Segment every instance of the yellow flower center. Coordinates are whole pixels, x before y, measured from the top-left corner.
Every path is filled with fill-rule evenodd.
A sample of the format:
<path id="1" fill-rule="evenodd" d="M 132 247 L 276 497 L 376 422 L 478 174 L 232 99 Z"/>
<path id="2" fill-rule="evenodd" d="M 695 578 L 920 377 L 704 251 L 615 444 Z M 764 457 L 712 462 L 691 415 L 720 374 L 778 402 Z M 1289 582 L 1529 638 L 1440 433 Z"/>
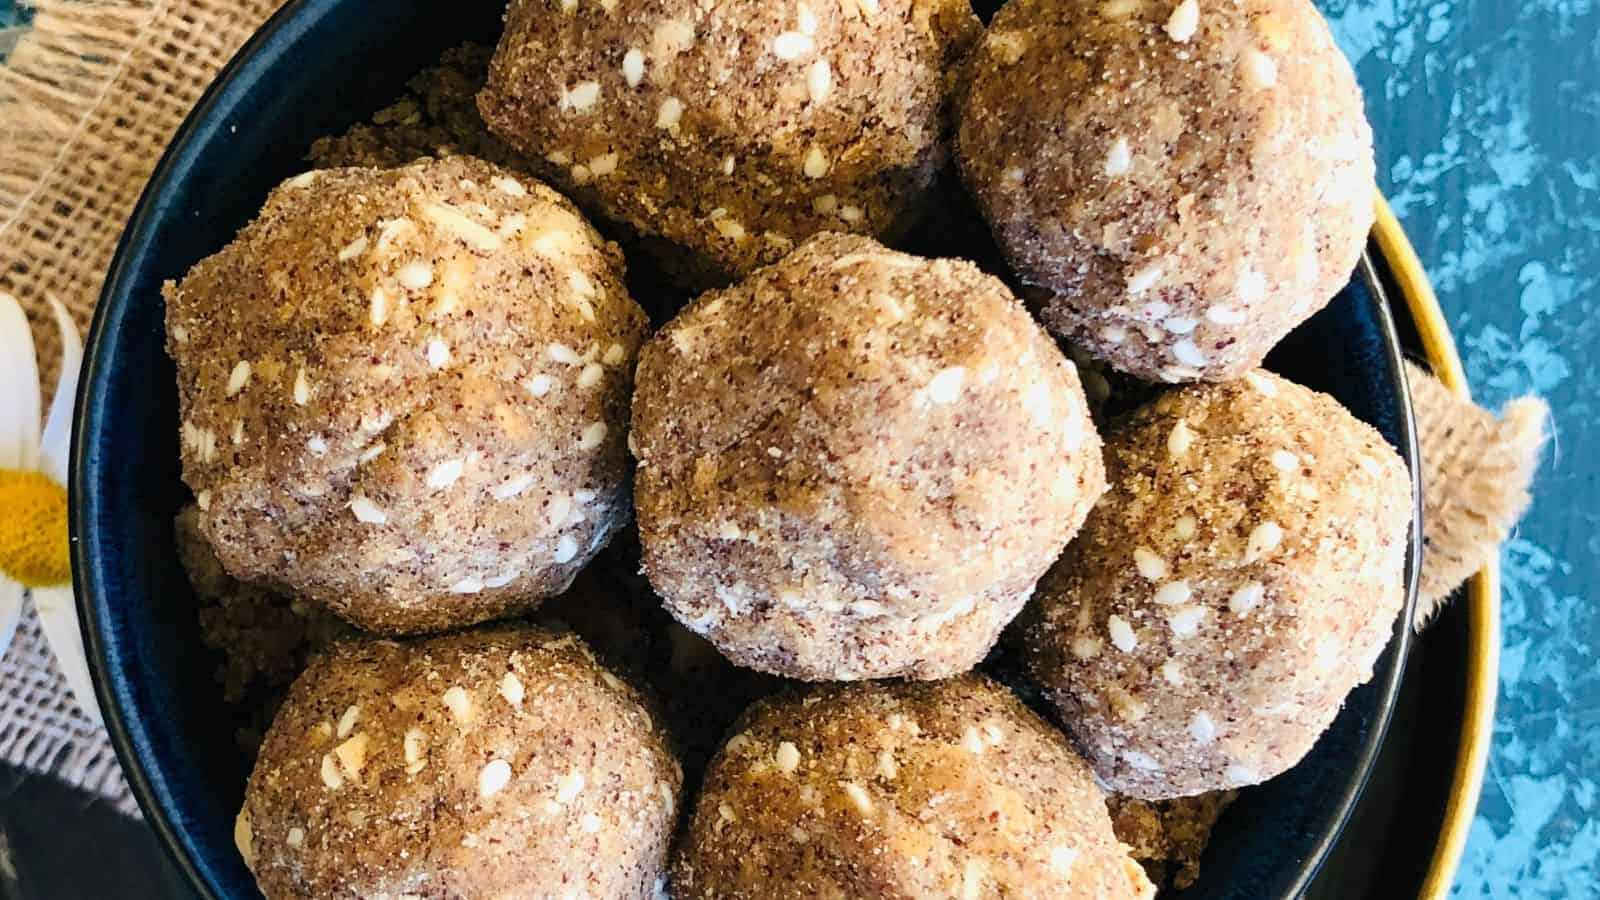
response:
<path id="1" fill-rule="evenodd" d="M 0 572 L 29 587 L 43 587 L 64 583 L 70 580 L 69 546 L 66 490 L 42 473 L 0 469 Z"/>

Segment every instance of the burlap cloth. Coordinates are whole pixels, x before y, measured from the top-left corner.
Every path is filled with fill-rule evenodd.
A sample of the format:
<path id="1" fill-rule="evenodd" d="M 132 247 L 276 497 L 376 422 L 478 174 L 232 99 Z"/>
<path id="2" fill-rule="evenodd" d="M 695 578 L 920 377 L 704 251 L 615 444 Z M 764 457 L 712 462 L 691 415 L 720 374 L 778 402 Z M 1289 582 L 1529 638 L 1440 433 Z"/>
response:
<path id="1" fill-rule="evenodd" d="M 0 289 L 16 296 L 28 312 L 39 345 L 41 373 L 47 394 L 55 382 L 59 352 L 45 297 L 56 296 L 86 327 L 120 233 L 156 161 L 185 116 L 217 72 L 249 35 L 280 5 L 279 0 L 168 0 L 104 2 L 34 0 L 35 21 L 0 69 Z M 1424 460 L 1425 512 L 1424 606 L 1418 624 L 1492 553 L 1528 503 L 1527 488 L 1545 432 L 1546 407 L 1537 400 L 1517 401 L 1501 420 L 1452 393 L 1418 368 L 1411 371 Z M 0 667 L 0 760 L 51 774 L 136 811 L 105 734 L 75 709 L 30 609 Z"/>

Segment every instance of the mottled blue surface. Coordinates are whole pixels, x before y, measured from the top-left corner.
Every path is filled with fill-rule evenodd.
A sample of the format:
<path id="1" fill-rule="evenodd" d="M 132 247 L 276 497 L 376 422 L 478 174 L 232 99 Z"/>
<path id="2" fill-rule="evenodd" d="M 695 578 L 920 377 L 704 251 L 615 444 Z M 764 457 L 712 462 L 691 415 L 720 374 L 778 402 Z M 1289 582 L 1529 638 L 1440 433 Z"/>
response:
<path id="1" fill-rule="evenodd" d="M 1504 550 L 1503 657 L 1495 740 L 1483 797 L 1454 892 L 1461 898 L 1559 898 L 1600 896 L 1600 772 L 1600 668 L 1595 657 L 1600 643 L 1600 461 L 1590 443 L 1600 436 L 1595 398 L 1600 382 L 1600 90 L 1600 5 L 1593 0 L 1398 2 L 1322 2 L 1337 37 L 1357 67 L 1377 135 L 1380 180 L 1427 268 L 1461 348 L 1476 397 L 1493 406 L 1532 390 L 1551 400 L 1558 434 L 1557 448 L 1540 473 L 1533 511 Z"/>
<path id="2" fill-rule="evenodd" d="M 1462 349 L 1476 396 L 1493 406 L 1532 390 L 1550 399 L 1558 428 L 1557 450 L 1541 471 L 1534 510 L 1504 551 L 1503 653 L 1500 704 L 1487 782 L 1455 891 L 1460 898 L 1574 898 L 1600 896 L 1600 667 L 1600 613 L 1591 602 L 1600 597 L 1600 464 L 1590 442 L 1600 436 L 1595 396 L 1600 389 L 1600 110 L 1600 0 L 1376 0 L 1323 0 L 1335 34 L 1357 67 L 1377 135 L 1380 180 L 1427 267 Z M 12 0 L 0 0 L 0 29 L 13 23 Z"/>

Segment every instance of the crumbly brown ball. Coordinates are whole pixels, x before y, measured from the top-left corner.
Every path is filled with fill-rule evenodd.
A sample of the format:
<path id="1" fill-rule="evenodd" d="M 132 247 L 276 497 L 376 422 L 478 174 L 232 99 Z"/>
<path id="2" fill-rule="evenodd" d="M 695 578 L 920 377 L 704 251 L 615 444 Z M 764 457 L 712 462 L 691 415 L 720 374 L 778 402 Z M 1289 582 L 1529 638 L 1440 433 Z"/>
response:
<path id="1" fill-rule="evenodd" d="M 1153 887 L 1113 834 L 1105 802 L 1087 767 L 1060 734 L 1001 687 L 978 675 L 929 684 L 891 683 L 831 687 L 761 702 L 748 712 L 713 764 L 674 863 L 673 892 L 677 898 L 745 898 L 886 897 L 905 898 L 1054 897 L 1108 900 L 1154 896 Z"/>
<path id="2" fill-rule="evenodd" d="M 1062 720 L 1108 789 L 1143 799 L 1162 799 L 1254 784 L 1279 774 L 1299 761 L 1331 722 L 1350 690 L 1368 679 L 1404 601 L 1404 567 L 1414 500 L 1405 464 L 1379 434 L 1327 397 L 1260 370 L 1235 383 L 1194 386 L 1168 394 L 1107 431 L 1106 463 L 1111 489 L 1088 517 L 1082 532 L 1040 584 L 1036 618 L 1026 630 L 1027 663 L 1058 709 Z"/>
<path id="3" fill-rule="evenodd" d="M 716 286 L 776 260 L 810 235 L 830 229 L 889 238 L 906 230 L 918 212 L 919 200 L 945 161 L 946 101 L 954 80 L 954 62 L 981 30 L 966 0 L 800 0 L 782 3 L 663 0 L 620 5 L 611 0 L 513 0 L 479 105 L 489 128 L 530 157 L 540 173 L 586 207 L 635 231 L 644 250 L 681 282 L 697 289 Z"/>
<path id="4" fill-rule="evenodd" d="M 314 662 L 293 686 L 266 737 L 236 824 L 235 841 L 268 900 L 290 898 L 455 897 L 653 897 L 662 881 L 682 775 L 636 693 L 596 662 L 582 641 L 568 633 L 520 627 L 480 630 L 403 643 L 367 639 L 341 644 Z"/>
<path id="5" fill-rule="evenodd" d="M 1323 306 L 1347 281 L 1373 221 L 1373 141 L 1354 74 L 1310 0 L 1106 0 L 1012 0 L 999 11 L 973 61 L 956 149 L 963 173 L 1019 277 L 1050 292 L 1041 306 L 1046 325 L 1125 371 L 1154 381 L 1227 380 L 1256 365 L 1289 330 Z"/>
<path id="6" fill-rule="evenodd" d="M 197 495 L 203 529 L 229 573 L 316 600 L 360 627 L 388 634 L 438 630 L 523 611 L 560 592 L 627 515 L 625 437 L 632 362 L 646 330 L 644 315 L 623 289 L 621 252 L 601 239 L 569 203 L 542 185 L 517 180 L 487 163 L 458 157 L 390 170 L 344 169 L 299 175 L 273 191 L 260 215 L 221 251 L 197 264 L 179 284 L 166 286 L 168 350 L 177 363 L 185 480 Z"/>
<path id="7" fill-rule="evenodd" d="M 633 409 L 637 509 L 645 572 L 672 614 L 740 665 L 807 680 L 848 680 L 897 676 L 937 678 L 965 671 L 982 659 L 1104 488 L 1099 446 L 1076 371 L 999 281 L 960 261 L 923 259 L 887 250 L 868 238 L 828 233 L 733 288 L 700 296 L 642 350 Z"/>

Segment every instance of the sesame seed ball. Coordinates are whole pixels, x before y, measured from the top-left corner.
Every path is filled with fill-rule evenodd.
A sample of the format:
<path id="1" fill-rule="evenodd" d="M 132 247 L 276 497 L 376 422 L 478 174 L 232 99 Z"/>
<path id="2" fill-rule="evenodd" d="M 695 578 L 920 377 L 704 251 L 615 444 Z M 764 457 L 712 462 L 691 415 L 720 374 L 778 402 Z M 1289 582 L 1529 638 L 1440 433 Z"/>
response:
<path id="1" fill-rule="evenodd" d="M 848 680 L 886 677 L 938 678 L 965 671 L 981 660 L 1104 489 L 1099 445 L 1076 370 L 1000 282 L 962 261 L 925 259 L 891 251 L 860 235 L 824 234 L 733 288 L 701 295 L 642 349 L 633 412 L 637 513 L 645 572 L 671 614 L 740 665 L 804 680 Z"/>
<path id="2" fill-rule="evenodd" d="M 530 627 L 505 627 L 402 642 L 362 639 L 338 645 L 316 659 L 292 686 L 265 739 L 235 825 L 235 843 L 268 900 L 294 898 L 571 896 L 649 898 L 662 880 L 681 787 L 681 772 L 636 692 L 600 665 L 580 639 L 570 634 Z"/>
<path id="3" fill-rule="evenodd" d="M 1155 889 L 1113 834 L 1104 798 L 1087 767 L 1060 734 L 999 685 L 981 676 L 970 675 L 936 683 L 879 683 L 828 687 L 760 702 L 747 713 L 712 765 L 673 864 L 673 893 L 677 898 L 739 898 L 888 897 L 905 898 L 1054 897 L 1111 900 L 1152 897 Z"/>
<path id="4" fill-rule="evenodd" d="M 201 528 L 230 574 L 317 601 L 361 628 L 389 634 L 446 629 L 526 610 L 564 588 L 627 516 L 626 418 L 633 360 L 646 332 L 645 315 L 624 289 L 622 257 L 555 191 L 480 161 L 455 156 L 389 170 L 337 169 L 299 175 L 272 191 L 259 216 L 222 250 L 195 265 L 180 283 L 166 285 L 168 350 L 177 364 L 184 478 L 197 497 Z"/>
<path id="5" fill-rule="evenodd" d="M 1257 369 L 1235 383 L 1191 386 L 1165 395 L 1106 431 L 1106 468 L 1112 487 L 1090 514 L 1081 533 L 1039 586 L 1037 608 L 1024 618 L 1026 663 L 1104 784 L 1112 791 L 1151 801 L 1255 784 L 1296 765 L 1330 724 L 1350 690 L 1369 679 L 1404 601 L 1404 566 L 1413 502 L 1407 467 L 1381 436 L 1326 396 Z"/>
<path id="6" fill-rule="evenodd" d="M 966 0 L 741 0 L 713 3 L 671 0 L 619 4 L 614 0 L 513 0 L 478 106 L 490 130 L 527 155 L 539 173 L 589 210 L 634 232 L 635 241 L 682 287 L 696 290 L 723 285 L 779 258 L 809 236 L 825 230 L 858 232 L 888 239 L 905 232 L 921 212 L 924 194 L 946 162 L 947 109 L 957 60 L 981 29 Z"/>
<path id="7" fill-rule="evenodd" d="M 1310 0 L 1012 0 L 999 11 L 973 59 L 956 141 L 960 167 L 1013 268 L 1024 281 L 1043 289 L 1042 317 L 1049 328 L 1127 372 L 1152 381 L 1227 380 L 1255 366 L 1286 333 L 1323 306 L 1346 284 L 1373 221 L 1374 160 L 1372 139 L 1354 74 Z"/>

